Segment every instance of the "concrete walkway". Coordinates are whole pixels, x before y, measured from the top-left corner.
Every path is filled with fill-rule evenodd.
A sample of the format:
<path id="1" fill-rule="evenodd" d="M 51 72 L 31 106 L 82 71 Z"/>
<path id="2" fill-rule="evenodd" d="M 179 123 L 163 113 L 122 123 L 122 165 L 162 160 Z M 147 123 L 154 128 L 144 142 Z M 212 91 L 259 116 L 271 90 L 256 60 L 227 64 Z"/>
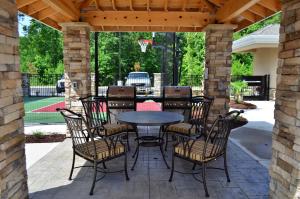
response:
<path id="1" fill-rule="evenodd" d="M 28 182 L 30 194 L 30 198 L 37 199 L 66 199 L 68 198 L 77 199 L 91 198 L 106 199 L 110 198 L 115 199 L 167 199 L 186 198 L 191 199 L 205 198 L 204 190 L 202 184 L 194 179 L 192 175 L 175 173 L 173 182 L 167 182 L 171 171 L 165 167 L 160 154 L 158 148 L 142 148 L 138 162 L 135 171 L 129 171 L 130 181 L 126 181 L 123 173 L 107 174 L 104 179 L 96 183 L 94 196 L 88 195 L 92 180 L 92 171 L 88 168 L 75 169 L 74 180 L 69 181 L 68 177 L 71 166 L 72 152 L 71 140 L 67 139 L 56 147 L 31 167 L 28 169 Z M 224 171 L 216 170 L 207 170 L 208 187 L 211 198 L 225 199 L 268 198 L 269 177 L 268 170 L 234 144 L 230 142 L 228 148 L 228 159 L 231 182 L 227 183 Z M 191 172 L 192 164 L 181 160 L 177 160 L 175 168 L 180 171 Z M 123 158 L 112 161 L 106 165 L 111 170 L 122 169 L 123 163 Z M 220 159 L 212 163 L 211 166 L 222 167 L 224 159 Z M 76 160 L 76 165 L 90 165 L 79 157 Z M 170 162 L 171 152 L 171 148 L 168 149 L 167 158 Z M 133 159 L 129 156 L 129 166 L 133 164 Z"/>
<path id="2" fill-rule="evenodd" d="M 231 141 L 232 141 L 240 147 L 250 155 L 256 160 L 258 161 L 267 168 L 269 166 L 272 154 L 272 148 L 271 150 L 272 142 L 272 131 L 274 123 L 274 101 L 251 101 L 250 103 L 257 105 L 257 109 L 251 110 L 245 110 L 244 117 L 248 119 L 248 124 L 242 127 L 232 131 L 230 137 Z"/>

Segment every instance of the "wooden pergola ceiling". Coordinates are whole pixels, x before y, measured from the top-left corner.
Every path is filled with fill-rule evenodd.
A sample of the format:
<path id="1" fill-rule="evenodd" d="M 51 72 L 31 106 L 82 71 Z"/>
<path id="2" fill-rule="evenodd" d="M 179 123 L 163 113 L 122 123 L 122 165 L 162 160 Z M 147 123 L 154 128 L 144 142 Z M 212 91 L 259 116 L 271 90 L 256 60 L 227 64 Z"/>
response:
<path id="1" fill-rule="evenodd" d="M 123 32 L 130 31 L 134 32 L 138 31 L 149 32 L 200 32 L 203 28 L 209 24 L 237 24 L 239 30 L 264 19 L 280 11 L 281 7 L 280 0 L 16 0 L 19 11 L 36 19 L 56 29 L 61 30 L 60 23 L 67 22 L 88 22 L 94 29 L 94 31 L 119 31 Z"/>

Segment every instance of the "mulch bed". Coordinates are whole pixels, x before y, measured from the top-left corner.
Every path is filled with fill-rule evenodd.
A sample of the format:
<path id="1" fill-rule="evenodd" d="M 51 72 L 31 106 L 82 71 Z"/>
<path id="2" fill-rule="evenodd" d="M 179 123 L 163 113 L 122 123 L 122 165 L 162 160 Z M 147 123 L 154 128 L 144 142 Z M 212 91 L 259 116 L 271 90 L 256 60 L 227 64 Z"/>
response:
<path id="1" fill-rule="evenodd" d="M 243 102 L 237 103 L 234 101 L 230 101 L 229 105 L 230 105 L 231 108 L 240 109 L 255 109 L 258 107 L 255 105 L 247 102 Z"/>
<path id="2" fill-rule="evenodd" d="M 65 140 L 66 136 L 65 134 L 53 134 L 51 135 L 44 135 L 40 136 L 32 135 L 25 135 L 25 139 L 26 143 L 48 143 L 57 142 L 61 142 Z"/>

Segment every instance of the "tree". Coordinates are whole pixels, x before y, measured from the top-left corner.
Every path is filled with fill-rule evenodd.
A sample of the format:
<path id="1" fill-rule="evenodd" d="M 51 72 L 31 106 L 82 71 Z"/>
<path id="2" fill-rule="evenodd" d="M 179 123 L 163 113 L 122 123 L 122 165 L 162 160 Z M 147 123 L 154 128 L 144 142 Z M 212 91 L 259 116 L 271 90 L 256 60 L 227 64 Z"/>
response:
<path id="1" fill-rule="evenodd" d="M 62 37 L 61 33 L 38 22 L 32 19 L 29 26 L 24 26 L 25 36 L 20 37 L 20 55 L 21 71 L 24 72 L 35 73 L 40 75 L 58 73 L 63 73 L 64 68 L 63 65 L 63 56 Z"/>
<path id="2" fill-rule="evenodd" d="M 184 35 L 186 43 L 185 50 L 183 58 L 182 67 L 182 74 L 180 82 L 181 85 L 200 85 L 203 78 L 204 65 L 205 53 L 205 46 L 204 33 L 185 33 Z"/>

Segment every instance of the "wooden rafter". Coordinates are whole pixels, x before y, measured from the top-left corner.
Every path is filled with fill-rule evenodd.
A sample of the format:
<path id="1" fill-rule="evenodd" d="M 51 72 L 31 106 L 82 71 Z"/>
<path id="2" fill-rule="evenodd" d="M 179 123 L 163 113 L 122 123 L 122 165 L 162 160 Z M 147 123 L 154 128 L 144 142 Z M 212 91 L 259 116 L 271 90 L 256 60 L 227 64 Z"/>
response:
<path id="1" fill-rule="evenodd" d="M 18 10 L 19 9 L 26 6 L 31 4 L 39 0 L 16 0 L 17 6 Z"/>
<path id="2" fill-rule="evenodd" d="M 94 0 L 95 2 L 95 3 L 97 10 L 102 10 L 100 6 L 100 0 Z"/>
<path id="3" fill-rule="evenodd" d="M 32 4 L 27 6 L 27 13 L 28 15 L 32 15 L 48 7 L 43 1 L 37 1 L 33 3 Z"/>
<path id="4" fill-rule="evenodd" d="M 147 11 L 150 11 L 150 0 L 147 0 Z"/>
<path id="5" fill-rule="evenodd" d="M 80 8 L 84 8 L 89 6 L 94 0 L 87 0 L 83 1 L 80 5 Z"/>
<path id="6" fill-rule="evenodd" d="M 156 26 L 152 26 L 148 31 L 154 32 L 201 32 L 203 28 L 201 27 L 180 27 L 180 30 L 178 31 L 178 28 L 176 27 L 172 27 Z M 132 28 L 131 26 L 121 26 L 118 28 L 114 26 L 104 26 L 104 31 L 111 32 L 144 32 L 147 30 L 147 26 L 136 26 Z M 94 31 L 103 31 L 101 26 L 96 26 L 94 29 Z"/>
<path id="7" fill-rule="evenodd" d="M 78 9 L 77 11 L 75 7 L 72 7 L 74 8 L 69 7 L 70 3 L 68 6 L 60 0 L 43 0 L 45 3 L 55 10 L 59 12 L 66 17 L 74 21 L 78 21 L 79 20 L 79 16 L 80 14 Z M 75 9 L 76 11 L 76 12 L 74 11 Z"/>
<path id="8" fill-rule="evenodd" d="M 172 26 L 179 27 L 177 26 L 186 27 L 201 27 L 207 24 L 210 20 L 210 15 L 207 11 L 206 13 L 202 12 L 191 12 L 187 13 L 181 12 L 175 12 L 171 11 L 167 12 L 159 11 L 154 12 L 140 11 L 108 11 L 100 12 L 94 11 L 90 11 L 82 14 L 83 18 L 83 21 L 87 22 L 94 26 Z"/>
<path id="9" fill-rule="evenodd" d="M 115 10 L 116 12 L 117 8 L 116 10 L 115 0 L 111 0 L 113 10 Z"/>
<path id="10" fill-rule="evenodd" d="M 258 4 L 264 7 L 268 8 L 268 9 L 273 11 L 276 12 L 280 10 L 280 1 L 278 0 L 260 0 L 262 1 L 258 2 Z"/>
<path id="11" fill-rule="evenodd" d="M 202 0 L 202 2 L 207 8 L 210 12 L 214 13 L 215 11 L 215 10 L 212 4 L 207 0 Z"/>
<path id="12" fill-rule="evenodd" d="M 167 11 L 168 11 L 168 0 L 164 0 L 164 10 Z"/>
<path id="13" fill-rule="evenodd" d="M 186 7 L 187 3 L 188 0 L 183 0 L 182 9 L 182 11 L 186 11 Z"/>
<path id="14" fill-rule="evenodd" d="M 249 8 L 249 12 L 250 10 L 251 12 L 256 14 L 257 15 L 261 16 L 262 17 L 267 17 L 265 16 L 269 15 L 266 9 L 263 7 L 257 4 Z"/>
<path id="15" fill-rule="evenodd" d="M 216 15 L 216 19 L 220 22 L 227 22 L 231 20 L 247 10 L 249 8 L 261 0 L 230 0 L 226 2 L 224 6 L 223 6 L 217 11 Z"/>
<path id="16" fill-rule="evenodd" d="M 132 0 L 129 0 L 129 6 L 131 11 L 135 10 L 133 9 L 133 5 Z"/>
<path id="17" fill-rule="evenodd" d="M 45 18 L 47 19 L 41 20 L 42 23 L 46 24 L 46 25 L 57 29 L 61 29 L 61 27 L 57 24 L 58 23 L 53 20 L 49 18 Z"/>
<path id="18" fill-rule="evenodd" d="M 47 8 L 39 12 L 38 13 L 36 18 L 39 20 L 43 20 L 50 16 L 52 16 L 52 15 L 57 13 L 54 11 L 53 10 L 51 7 L 47 7 Z"/>

